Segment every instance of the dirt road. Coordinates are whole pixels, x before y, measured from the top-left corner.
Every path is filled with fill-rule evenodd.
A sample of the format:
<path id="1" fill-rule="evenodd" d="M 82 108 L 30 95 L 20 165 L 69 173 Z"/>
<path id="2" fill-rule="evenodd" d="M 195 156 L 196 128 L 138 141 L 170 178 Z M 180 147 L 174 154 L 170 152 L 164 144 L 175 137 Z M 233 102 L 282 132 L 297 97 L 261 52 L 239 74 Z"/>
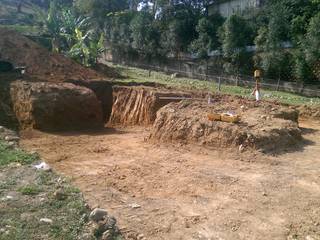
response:
<path id="1" fill-rule="evenodd" d="M 74 182 L 83 192 L 90 205 L 106 208 L 118 219 L 119 225 L 128 239 L 162 239 L 171 240 L 182 239 L 186 240 L 225 239 L 320 239 L 320 124 L 315 122 L 301 122 L 306 141 L 295 150 L 276 156 L 269 156 L 253 152 L 239 154 L 238 150 L 226 149 L 208 149 L 198 146 L 153 144 L 145 140 L 149 133 L 147 129 L 137 128 L 112 130 L 96 133 L 72 133 L 59 135 L 36 132 L 24 132 L 21 144 L 25 149 L 38 151 L 44 160 L 48 162 L 59 172 L 73 178 Z"/>

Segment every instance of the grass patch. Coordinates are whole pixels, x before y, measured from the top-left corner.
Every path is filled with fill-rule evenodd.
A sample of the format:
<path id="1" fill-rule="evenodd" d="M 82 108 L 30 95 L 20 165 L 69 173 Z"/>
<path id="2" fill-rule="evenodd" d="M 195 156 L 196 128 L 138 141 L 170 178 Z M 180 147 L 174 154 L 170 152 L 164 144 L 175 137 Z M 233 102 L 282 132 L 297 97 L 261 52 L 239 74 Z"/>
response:
<path id="1" fill-rule="evenodd" d="M 29 164 L 30 164 L 38 160 L 38 156 L 34 154 L 28 154 L 20 150 L 10 148 L 5 142 L 1 141 L 0 142 L 0 166 L 4 166 L 12 163 Z"/>
<path id="2" fill-rule="evenodd" d="M 208 81 L 188 78 L 173 78 L 165 73 L 152 71 L 150 78 L 149 75 L 149 71 L 137 68 L 120 66 L 121 65 L 114 65 L 114 66 L 120 74 L 128 78 L 125 79 L 119 79 L 119 81 L 126 82 L 153 82 L 180 89 L 191 90 L 203 90 L 211 92 L 217 92 L 218 84 L 212 81 Z M 263 95 L 263 99 L 281 102 L 282 103 L 294 105 L 301 105 L 320 106 L 320 97 L 307 97 L 292 93 L 278 91 L 274 91 L 268 90 L 263 89 L 262 93 Z M 221 89 L 221 93 L 225 94 L 238 95 L 249 98 L 254 98 L 251 95 L 253 88 L 236 86 L 222 84 Z"/>
<path id="3" fill-rule="evenodd" d="M 42 190 L 39 186 L 35 185 L 25 185 L 27 186 L 20 187 L 18 190 L 18 192 L 22 193 L 24 195 L 35 195 L 39 194 Z"/>

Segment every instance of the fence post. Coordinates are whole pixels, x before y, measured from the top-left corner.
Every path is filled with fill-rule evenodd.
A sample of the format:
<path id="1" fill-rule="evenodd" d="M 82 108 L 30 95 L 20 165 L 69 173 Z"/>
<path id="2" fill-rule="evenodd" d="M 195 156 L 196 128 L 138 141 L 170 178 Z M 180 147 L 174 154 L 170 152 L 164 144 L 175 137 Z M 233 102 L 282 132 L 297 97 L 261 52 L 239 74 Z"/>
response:
<path id="1" fill-rule="evenodd" d="M 278 78 L 277 87 L 276 86 L 276 91 L 279 91 L 280 83 L 280 78 Z"/>
<path id="2" fill-rule="evenodd" d="M 218 77 L 218 91 L 221 92 L 221 77 Z"/>

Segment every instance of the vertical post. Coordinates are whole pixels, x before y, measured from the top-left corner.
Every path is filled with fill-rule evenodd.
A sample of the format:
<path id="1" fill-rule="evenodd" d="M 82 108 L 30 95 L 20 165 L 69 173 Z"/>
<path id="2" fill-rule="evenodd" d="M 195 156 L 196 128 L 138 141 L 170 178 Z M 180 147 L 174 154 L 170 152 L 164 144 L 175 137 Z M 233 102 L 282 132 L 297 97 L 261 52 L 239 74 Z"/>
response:
<path id="1" fill-rule="evenodd" d="M 280 83 L 280 78 L 279 76 L 277 84 L 276 91 L 279 91 Z"/>
<path id="2" fill-rule="evenodd" d="M 218 77 L 218 91 L 221 92 L 221 77 Z"/>

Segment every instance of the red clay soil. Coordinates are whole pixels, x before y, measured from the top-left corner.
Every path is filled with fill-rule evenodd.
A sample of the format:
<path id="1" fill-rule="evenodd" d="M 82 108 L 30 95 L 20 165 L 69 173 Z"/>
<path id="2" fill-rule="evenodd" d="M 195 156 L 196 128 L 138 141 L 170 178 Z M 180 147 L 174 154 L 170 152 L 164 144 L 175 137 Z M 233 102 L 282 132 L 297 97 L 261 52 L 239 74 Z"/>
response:
<path id="1" fill-rule="evenodd" d="M 98 206 L 108 209 L 111 215 L 115 216 L 126 240 L 207 240 L 212 239 L 235 240 L 269 240 L 320 239 L 320 180 L 319 176 L 320 162 L 320 124 L 315 122 L 304 122 L 301 126 L 303 130 L 303 136 L 309 143 L 302 143 L 292 151 L 274 156 L 249 151 L 242 153 L 234 149 L 217 148 L 209 149 L 201 146 L 174 144 L 154 144 L 144 139 L 150 134 L 145 127 L 141 128 L 111 129 L 99 132 L 77 132 L 65 134 L 51 134 L 35 132 L 22 133 L 22 146 L 31 151 L 35 151 L 58 172 L 67 176 L 80 188 L 91 207 Z"/>
<path id="2" fill-rule="evenodd" d="M 31 76 L 32 78 L 40 81 L 59 82 L 72 79 L 79 80 L 98 79 L 102 79 L 103 76 L 91 69 L 84 67 L 70 59 L 60 54 L 57 54 L 50 52 L 33 41 L 12 30 L 4 28 L 0 28 L 0 59 L 10 62 L 15 66 L 25 66 L 27 75 Z"/>
<path id="3" fill-rule="evenodd" d="M 241 99 L 234 99 L 232 103 L 225 101 L 225 99 L 216 97 L 215 101 L 210 105 L 203 102 L 199 102 L 183 101 L 179 103 L 172 103 L 166 106 L 159 111 L 151 133 L 150 138 L 157 141 L 168 142 L 194 143 L 208 146 L 223 147 L 239 147 L 243 150 L 248 147 L 265 151 L 278 150 L 295 144 L 301 140 L 301 132 L 297 123 L 298 111 L 289 108 L 273 106 L 268 104 L 261 103 L 259 104 Z M 238 123 L 230 123 L 219 121 L 211 121 L 207 118 L 209 113 L 226 113 L 230 112 L 240 116 L 242 120 Z"/>
<path id="4" fill-rule="evenodd" d="M 182 100 L 168 99 L 160 99 L 166 97 L 191 97 L 190 94 L 177 91 L 172 91 L 160 90 L 155 88 L 141 87 L 134 87 L 115 86 L 113 89 L 113 104 L 111 116 L 109 124 L 112 126 L 119 125 L 123 126 L 134 125 L 152 125 L 156 117 L 157 111 L 162 107 L 171 102 L 176 102 Z"/>
<path id="5" fill-rule="evenodd" d="M 101 105 L 93 91 L 87 88 L 82 87 L 69 83 L 59 83 L 27 82 L 17 81 L 11 84 L 11 96 L 13 103 L 13 110 L 19 122 L 21 129 L 36 129 L 48 131 L 56 130 L 89 129 L 95 128 L 103 126 L 102 111 Z"/>

